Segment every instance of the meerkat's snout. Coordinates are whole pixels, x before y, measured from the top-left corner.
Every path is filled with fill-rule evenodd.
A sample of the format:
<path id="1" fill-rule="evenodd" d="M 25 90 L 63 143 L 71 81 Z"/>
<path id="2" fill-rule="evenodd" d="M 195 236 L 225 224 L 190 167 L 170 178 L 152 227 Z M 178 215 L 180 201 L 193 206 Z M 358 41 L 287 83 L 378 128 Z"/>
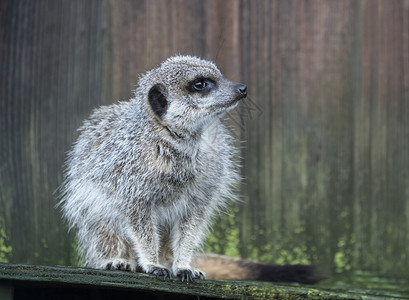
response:
<path id="1" fill-rule="evenodd" d="M 239 101 L 247 97 L 247 86 L 243 84 L 229 81 L 227 79 L 227 90 L 230 95 L 230 97 L 229 101 L 225 101 L 221 103 L 220 102 L 215 104 L 214 107 L 221 109 L 221 113 L 232 110 L 233 109 L 237 106 Z"/>
<path id="2" fill-rule="evenodd" d="M 237 84 L 236 85 L 236 89 L 238 93 L 237 100 L 239 100 L 247 97 L 247 86 L 243 84 L 239 83 Z"/>

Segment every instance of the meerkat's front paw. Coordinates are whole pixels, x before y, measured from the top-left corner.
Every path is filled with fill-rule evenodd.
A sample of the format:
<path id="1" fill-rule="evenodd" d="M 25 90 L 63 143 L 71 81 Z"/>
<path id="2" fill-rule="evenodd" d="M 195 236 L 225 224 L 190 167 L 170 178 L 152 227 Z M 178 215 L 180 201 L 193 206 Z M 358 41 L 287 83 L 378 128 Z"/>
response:
<path id="1" fill-rule="evenodd" d="M 168 269 L 164 267 L 160 266 L 151 265 L 147 267 L 146 273 L 155 275 L 157 277 L 163 277 L 164 280 L 168 279 L 172 279 L 171 271 Z"/>
<path id="2" fill-rule="evenodd" d="M 182 282 L 186 281 L 187 282 L 191 282 L 195 280 L 193 279 L 205 279 L 206 275 L 204 272 L 199 269 L 195 268 L 179 268 L 174 271 L 174 275 L 178 277 L 180 277 Z"/>

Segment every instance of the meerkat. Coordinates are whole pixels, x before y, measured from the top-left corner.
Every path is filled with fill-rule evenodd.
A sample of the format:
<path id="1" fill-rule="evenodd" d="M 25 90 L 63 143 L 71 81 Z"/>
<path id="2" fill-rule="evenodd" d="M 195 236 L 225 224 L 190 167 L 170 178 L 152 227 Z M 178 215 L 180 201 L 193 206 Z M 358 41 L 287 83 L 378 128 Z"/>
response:
<path id="1" fill-rule="evenodd" d="M 242 279 L 244 272 L 249 279 L 258 279 L 250 274 L 261 268 L 261 264 L 246 262 L 215 256 L 195 256 L 195 252 L 201 246 L 212 217 L 230 199 L 235 199 L 234 189 L 240 178 L 235 158 L 237 154 L 232 139 L 221 118 L 247 96 L 247 86 L 233 82 L 225 78 L 213 62 L 189 56 L 176 56 L 168 59 L 156 68 L 141 76 L 133 98 L 127 101 L 96 109 L 79 130 L 81 134 L 67 157 L 65 176 L 60 203 L 64 216 L 68 221 L 70 228 L 76 228 L 80 254 L 86 267 L 114 270 L 141 271 L 165 278 L 178 277 L 184 282 L 205 277 L 207 268 L 211 278 L 222 278 L 214 274 L 214 267 L 231 265 L 230 279 Z M 208 261 L 213 268 L 206 267 Z"/>

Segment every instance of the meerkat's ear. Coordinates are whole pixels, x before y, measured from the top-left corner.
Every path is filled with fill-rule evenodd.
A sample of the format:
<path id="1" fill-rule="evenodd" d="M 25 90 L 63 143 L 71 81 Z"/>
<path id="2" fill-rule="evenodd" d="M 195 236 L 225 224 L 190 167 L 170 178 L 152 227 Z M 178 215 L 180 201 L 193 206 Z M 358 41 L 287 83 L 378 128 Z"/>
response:
<path id="1" fill-rule="evenodd" d="M 155 84 L 149 91 L 148 96 L 148 100 L 151 107 L 154 112 L 160 117 L 166 112 L 168 106 L 168 102 L 166 96 L 165 97 L 166 89 L 164 86 L 160 84 Z"/>

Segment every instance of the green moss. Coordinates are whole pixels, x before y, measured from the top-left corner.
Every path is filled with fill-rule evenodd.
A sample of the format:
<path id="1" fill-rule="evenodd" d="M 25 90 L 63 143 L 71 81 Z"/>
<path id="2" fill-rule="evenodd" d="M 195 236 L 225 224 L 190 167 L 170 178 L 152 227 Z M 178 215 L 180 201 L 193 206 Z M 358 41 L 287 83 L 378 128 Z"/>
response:
<path id="1" fill-rule="evenodd" d="M 352 261 L 351 246 L 354 242 L 354 238 L 349 238 L 345 235 L 344 235 L 339 238 L 337 245 L 337 251 L 334 255 L 334 260 L 335 270 L 337 273 L 341 273 L 351 271 L 352 267 Z"/>
<path id="2" fill-rule="evenodd" d="M 240 257 L 239 248 L 239 227 L 235 219 L 237 214 L 238 208 L 236 207 L 230 209 L 227 214 L 222 215 L 218 216 L 214 222 L 212 227 L 207 236 L 205 250 L 206 252 L 211 253 L 224 254 L 233 257 Z"/>
<path id="3" fill-rule="evenodd" d="M 5 224 L 4 219 L 0 218 L 0 263 L 8 263 L 12 255 L 12 247 L 7 245 L 8 238 L 5 229 Z"/>
<path id="4" fill-rule="evenodd" d="M 311 249 L 308 248 L 307 243 L 306 225 L 305 222 L 300 222 L 297 226 L 293 228 L 291 234 L 286 235 L 276 229 L 274 230 L 267 230 L 259 226 L 255 225 L 250 236 L 251 242 L 246 245 L 244 251 L 246 253 L 245 258 L 255 261 L 259 261 L 267 263 L 284 264 L 311 264 L 312 260 Z M 237 206 L 230 209 L 228 214 L 217 217 L 207 237 L 205 251 L 209 253 L 214 253 L 227 255 L 233 257 L 240 257 L 240 246 L 239 233 L 240 227 L 237 218 L 239 214 L 239 209 Z"/>
<path id="5" fill-rule="evenodd" d="M 298 246 L 291 249 L 284 249 L 279 252 L 279 256 L 275 259 L 275 263 L 284 265 L 285 264 L 311 264 L 310 258 L 305 245 L 300 245 L 302 246 Z"/>
<path id="6" fill-rule="evenodd" d="M 78 250 L 79 244 L 79 243 L 78 239 L 75 238 L 73 243 L 72 244 L 71 256 L 70 260 L 71 262 L 71 266 L 82 266 L 83 264 L 83 262 L 80 254 Z"/>
<path id="7" fill-rule="evenodd" d="M 42 246 L 45 250 L 46 249 L 48 248 L 48 244 L 45 238 L 42 238 L 41 241 Z"/>

